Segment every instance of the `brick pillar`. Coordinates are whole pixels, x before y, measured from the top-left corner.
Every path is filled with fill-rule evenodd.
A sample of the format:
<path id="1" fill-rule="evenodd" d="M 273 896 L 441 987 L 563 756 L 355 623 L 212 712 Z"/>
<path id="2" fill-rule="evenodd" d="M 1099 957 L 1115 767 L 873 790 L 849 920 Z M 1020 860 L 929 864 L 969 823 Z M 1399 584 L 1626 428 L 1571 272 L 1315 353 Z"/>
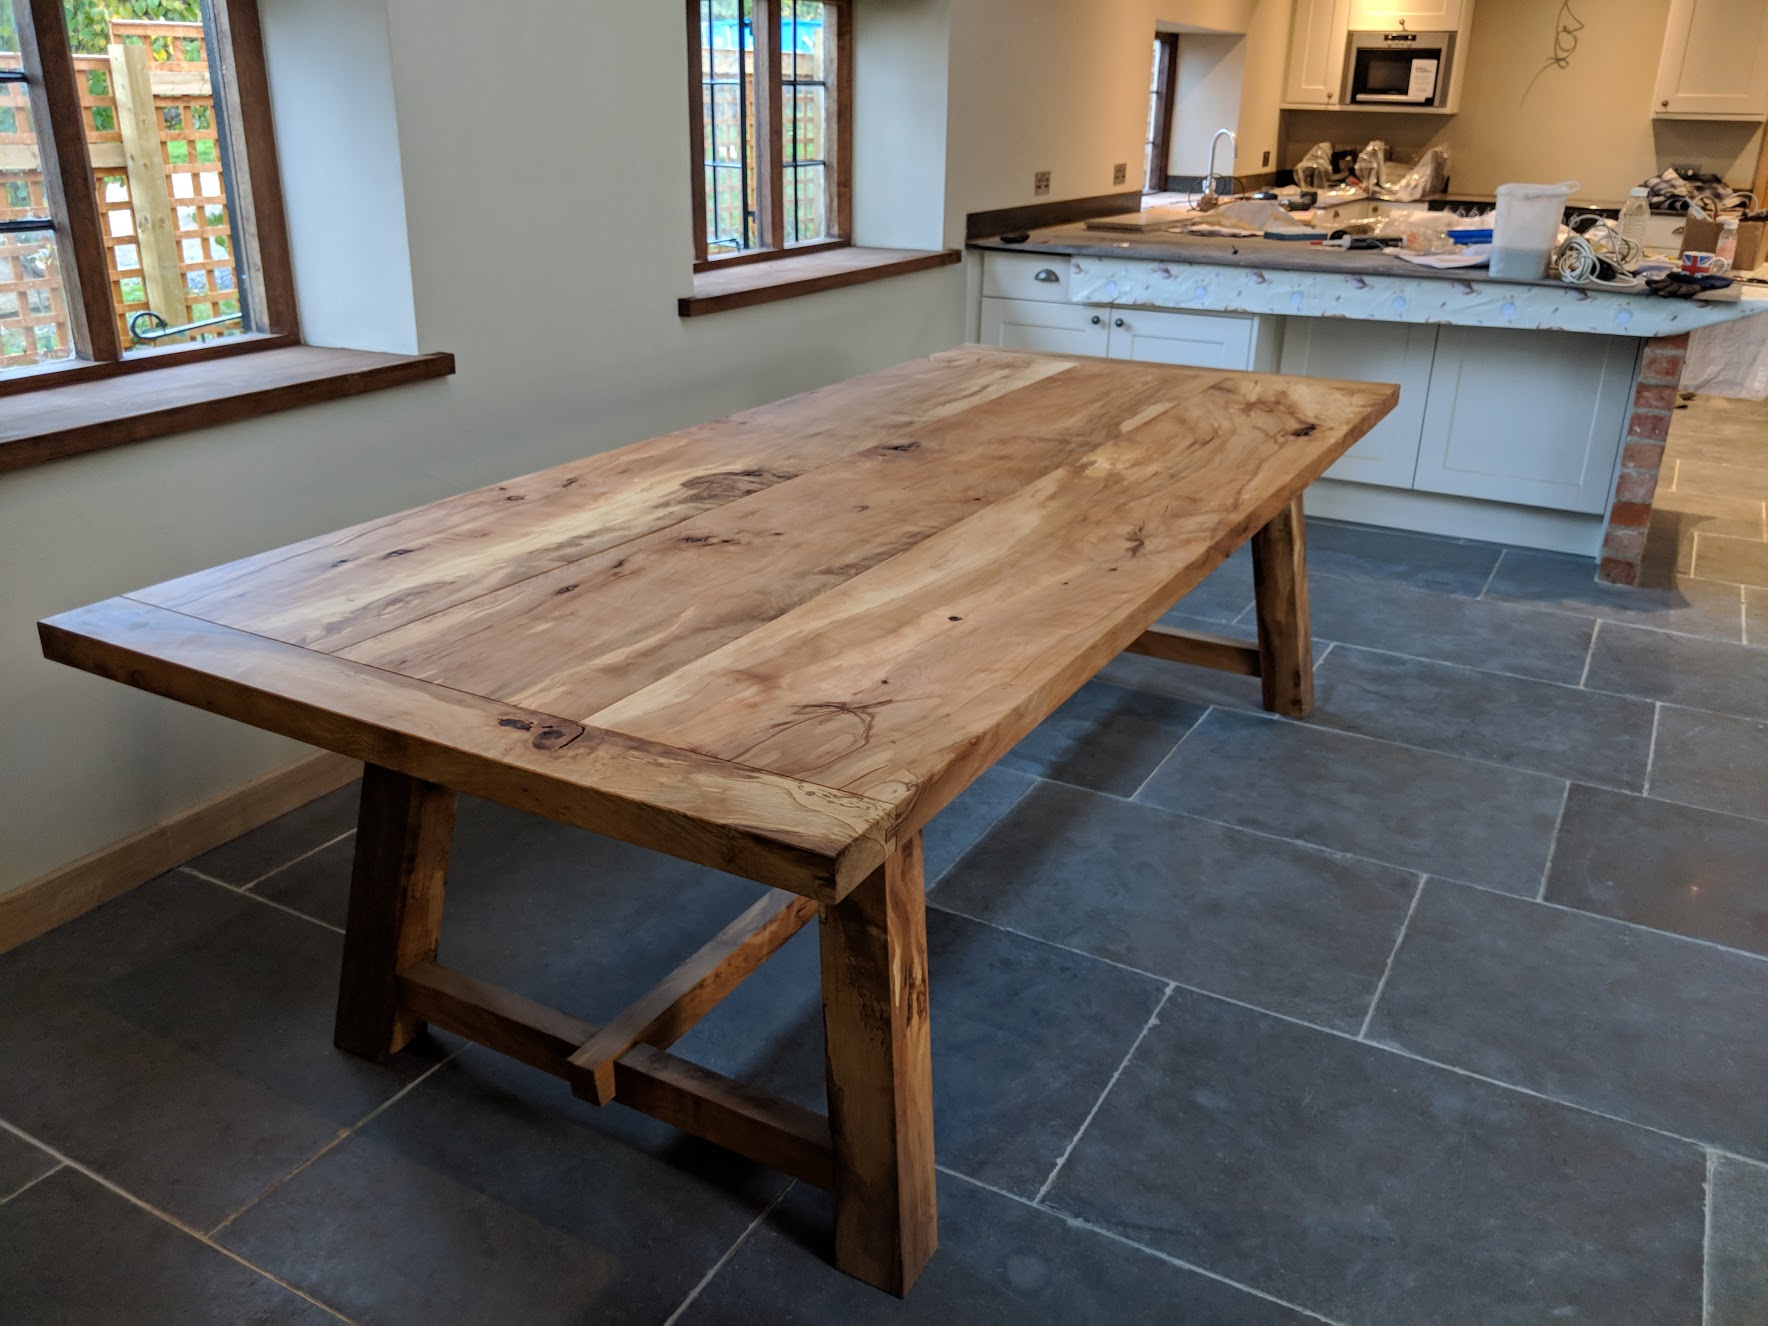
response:
<path id="1" fill-rule="evenodd" d="M 1639 581 L 1655 492 L 1685 361 L 1688 335 L 1654 338 L 1644 345 L 1640 369 L 1624 434 L 1622 463 L 1606 529 L 1597 578 L 1604 583 L 1632 586 Z"/>

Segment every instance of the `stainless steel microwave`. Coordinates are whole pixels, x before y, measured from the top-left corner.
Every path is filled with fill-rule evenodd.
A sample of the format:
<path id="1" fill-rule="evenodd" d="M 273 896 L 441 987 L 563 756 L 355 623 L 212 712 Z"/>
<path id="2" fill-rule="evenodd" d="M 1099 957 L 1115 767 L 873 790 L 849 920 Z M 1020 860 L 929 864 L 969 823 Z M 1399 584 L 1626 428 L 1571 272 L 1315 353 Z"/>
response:
<path id="1" fill-rule="evenodd" d="M 1354 31 L 1350 32 L 1343 104 L 1442 107 L 1447 104 L 1456 37 L 1454 32 Z"/>

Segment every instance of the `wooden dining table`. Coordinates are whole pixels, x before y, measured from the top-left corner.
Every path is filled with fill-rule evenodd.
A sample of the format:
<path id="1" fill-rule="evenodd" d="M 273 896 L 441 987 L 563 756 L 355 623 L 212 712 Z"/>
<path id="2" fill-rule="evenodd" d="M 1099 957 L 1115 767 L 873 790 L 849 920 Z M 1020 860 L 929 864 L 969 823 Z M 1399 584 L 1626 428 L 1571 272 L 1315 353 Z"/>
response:
<path id="1" fill-rule="evenodd" d="M 1397 387 L 965 347 L 116 597 L 39 624 L 48 658 L 363 761 L 363 780 L 334 1041 L 346 1052 L 384 1060 L 433 1024 L 565 1079 L 582 1099 L 630 1106 L 833 1193 L 835 1265 L 885 1291 L 906 1294 L 938 1242 L 921 831 L 930 819 L 1113 658 L 1125 651 L 1259 677 L 1266 709 L 1305 717 L 1313 698 L 1301 492 L 1395 405 Z M 437 963 L 456 799 L 463 792 L 761 883 L 769 892 L 624 1012 L 600 1027 Z M 669 1047 L 813 917 L 819 921 L 828 1114 L 782 1101 L 670 1053 Z M 1257 642 L 1176 631 L 1159 619 L 1248 540 L 1256 588 Z"/>

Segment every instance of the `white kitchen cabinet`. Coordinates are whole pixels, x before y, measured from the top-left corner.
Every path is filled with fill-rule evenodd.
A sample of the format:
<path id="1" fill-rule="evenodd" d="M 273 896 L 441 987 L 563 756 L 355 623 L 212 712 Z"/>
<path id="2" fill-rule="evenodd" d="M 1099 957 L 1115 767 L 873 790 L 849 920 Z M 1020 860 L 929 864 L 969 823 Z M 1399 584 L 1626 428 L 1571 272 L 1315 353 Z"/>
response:
<path id="1" fill-rule="evenodd" d="M 1313 108 L 1339 105 L 1347 49 L 1348 19 L 1351 0 L 1297 0 L 1289 50 L 1283 105 L 1292 108 Z"/>
<path id="2" fill-rule="evenodd" d="M 1467 4 L 1462 0 L 1349 0 L 1349 29 L 1363 31 L 1375 30 L 1446 31 L 1453 32 L 1461 29 Z"/>
<path id="3" fill-rule="evenodd" d="M 1653 106 L 1656 117 L 1757 120 L 1768 118 L 1768 4 L 1761 0 L 1672 0 L 1660 61 Z"/>
<path id="4" fill-rule="evenodd" d="M 1255 317 L 1121 308 L 1110 310 L 1109 358 L 1172 365 L 1241 370 L 1268 366 L 1255 362 L 1259 318 Z M 1274 364 L 1275 354 L 1266 355 Z"/>
<path id="5" fill-rule="evenodd" d="M 1096 357 L 1108 356 L 1110 333 L 1108 309 L 1084 305 L 986 297 L 982 299 L 981 338 L 985 344 L 1004 348 Z"/>
<path id="6" fill-rule="evenodd" d="M 1625 420 L 1639 343 L 1634 339 L 1562 332 L 1442 326 L 1439 331 L 1413 487 L 1422 491 L 1597 514 L 1605 511 L 1611 493 L 1616 447 Z"/>
<path id="7" fill-rule="evenodd" d="M 1325 473 L 1328 478 L 1392 487 L 1411 488 L 1417 467 L 1439 329 L 1428 325 L 1291 318 L 1284 335 L 1279 371 L 1291 375 L 1399 384 L 1402 393 L 1394 410 Z"/>

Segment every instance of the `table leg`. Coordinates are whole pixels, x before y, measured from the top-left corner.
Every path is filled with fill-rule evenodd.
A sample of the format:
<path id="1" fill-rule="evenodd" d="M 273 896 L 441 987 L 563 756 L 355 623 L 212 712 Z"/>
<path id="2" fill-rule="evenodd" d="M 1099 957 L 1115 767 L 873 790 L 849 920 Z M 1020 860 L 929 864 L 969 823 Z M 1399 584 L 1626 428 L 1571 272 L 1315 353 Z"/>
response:
<path id="1" fill-rule="evenodd" d="M 937 1246 L 924 884 L 920 834 L 916 834 L 840 903 L 823 907 L 820 926 L 829 1118 L 834 1157 L 835 1263 L 845 1273 L 896 1295 L 905 1295 Z"/>
<path id="2" fill-rule="evenodd" d="M 396 976 L 403 969 L 435 959 L 439 942 L 446 872 L 452 842 L 457 796 L 452 790 L 370 764 L 364 771 L 334 1042 L 341 1049 L 380 1061 L 403 1049 L 422 1029 L 423 1023 L 399 1011 Z"/>
<path id="3" fill-rule="evenodd" d="M 1295 717 L 1306 717 L 1314 706 L 1313 665 L 1302 500 L 1300 496 L 1253 537 L 1252 542 L 1260 664 L 1264 707 L 1269 711 Z"/>

